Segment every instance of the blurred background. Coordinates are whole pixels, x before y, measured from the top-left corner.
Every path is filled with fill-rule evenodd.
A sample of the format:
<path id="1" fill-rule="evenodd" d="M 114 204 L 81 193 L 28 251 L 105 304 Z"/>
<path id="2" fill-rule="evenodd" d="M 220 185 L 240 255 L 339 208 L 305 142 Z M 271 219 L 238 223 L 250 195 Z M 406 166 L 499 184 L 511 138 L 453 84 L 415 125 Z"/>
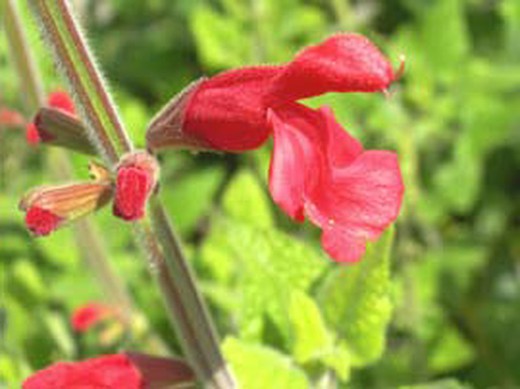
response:
<path id="1" fill-rule="evenodd" d="M 72 0 L 135 142 L 142 147 L 147 123 L 157 110 L 192 80 L 230 68 L 259 63 L 277 63 L 289 60 L 300 49 L 339 31 L 361 32 L 377 43 L 397 67 L 400 53 L 406 56 L 406 75 L 391 88 L 391 95 L 331 94 L 307 101 L 311 106 L 331 105 L 343 126 L 364 142 L 365 147 L 397 150 L 406 182 L 405 204 L 397 225 L 390 259 L 366 259 L 359 265 L 346 267 L 332 264 L 319 248 L 319 231 L 309 224 L 295 225 L 272 204 L 266 185 L 270 146 L 240 156 L 175 152 L 162 154 L 162 195 L 188 252 L 225 343 L 225 352 L 247 388 L 347 387 L 352 388 L 507 388 L 520 387 L 520 94 L 520 2 L 516 0 L 175 0 Z M 139 318 L 130 331 L 111 321 L 85 335 L 74 332 L 68 319 L 75 308 L 88 301 L 107 302 L 94 273 L 85 270 L 84 251 L 76 245 L 72 229 L 62 229 L 48 238 L 34 239 L 27 234 L 17 205 L 20 198 L 30 187 L 57 182 L 50 166 L 58 164 L 48 149 L 27 146 L 23 128 L 2 126 L 0 134 L 0 387 L 16 388 L 29 373 L 60 359 L 77 360 L 124 348 L 154 352 L 179 351 L 159 295 L 127 227 L 111 216 L 110 206 L 93 217 L 114 270 L 125 282 Z M 19 79 L 10 59 L 6 34 L 0 32 L 0 105 L 19 110 L 29 118 L 35 113 L 25 108 Z M 48 91 L 66 87 L 57 76 L 49 51 L 42 43 L 22 0 L 22 15 Z M 87 179 L 87 157 L 71 155 L 76 178 Z M 369 254 L 378 257 L 377 245 Z"/>

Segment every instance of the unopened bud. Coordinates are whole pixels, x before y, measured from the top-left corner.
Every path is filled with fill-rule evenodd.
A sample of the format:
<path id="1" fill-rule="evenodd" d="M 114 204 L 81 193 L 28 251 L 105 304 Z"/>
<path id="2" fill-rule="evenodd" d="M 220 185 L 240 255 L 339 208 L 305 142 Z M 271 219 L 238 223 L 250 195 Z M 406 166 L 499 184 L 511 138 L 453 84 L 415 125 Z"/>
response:
<path id="1" fill-rule="evenodd" d="M 75 116 L 62 109 L 48 107 L 44 107 L 39 110 L 33 122 L 28 125 L 27 132 L 27 141 L 31 144 L 35 144 L 41 142 L 50 145 L 58 146 L 90 155 L 96 155 L 95 149 L 87 136 L 87 131 L 82 122 Z"/>
<path id="2" fill-rule="evenodd" d="M 44 236 L 59 228 L 66 223 L 86 215 L 104 206 L 110 199 L 112 195 L 112 186 L 110 182 L 106 181 L 104 182 L 80 183 L 75 183 L 57 186 L 44 186 L 36 188 L 29 192 L 21 201 L 19 206 L 22 211 L 26 212 L 25 220 L 27 228 L 37 236 Z"/>

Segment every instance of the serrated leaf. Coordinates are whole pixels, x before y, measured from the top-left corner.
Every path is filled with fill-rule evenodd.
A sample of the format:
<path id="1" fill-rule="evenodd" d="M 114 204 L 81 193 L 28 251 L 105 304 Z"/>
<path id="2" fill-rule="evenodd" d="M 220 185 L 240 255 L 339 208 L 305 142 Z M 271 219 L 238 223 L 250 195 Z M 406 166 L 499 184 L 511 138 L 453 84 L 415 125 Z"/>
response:
<path id="1" fill-rule="evenodd" d="M 325 280 L 319 291 L 318 300 L 329 325 L 336 330 L 339 337 L 345 341 L 352 355 L 352 365 L 357 366 L 364 366 L 375 361 L 382 355 L 384 348 L 386 328 L 390 319 L 392 308 L 390 296 L 389 257 L 393 234 L 393 228 L 389 228 L 376 243 L 370 244 L 364 257 L 360 262 L 353 266 L 345 266 L 334 269 Z"/>
<path id="2" fill-rule="evenodd" d="M 292 351 L 295 358 L 299 363 L 306 363 L 313 359 L 320 359 L 320 357 L 331 350 L 333 343 L 333 339 L 327 328 L 320 311 L 314 300 L 302 291 L 297 290 L 292 292 L 290 302 L 289 313 L 293 330 L 294 338 Z"/>
<path id="3" fill-rule="evenodd" d="M 224 353 L 231 365 L 233 371 L 237 378 L 241 388 L 254 389 L 276 388 L 293 389 L 305 389 L 309 388 L 309 383 L 304 373 L 294 365 L 288 357 L 273 349 L 261 345 L 249 344 L 235 338 L 227 338 L 223 344 Z"/>
<path id="4" fill-rule="evenodd" d="M 303 243 L 274 229 L 264 230 L 251 225 L 241 223 L 222 217 L 214 222 L 211 233 L 202 252 L 202 260 L 210 267 L 217 268 L 222 266 L 234 270 L 237 304 L 238 322 L 242 335 L 258 340 L 264 327 L 264 315 L 268 315 L 285 338 L 289 339 L 290 325 L 288 314 L 291 291 L 296 290 L 306 291 L 313 281 L 321 274 L 328 262 L 324 257 Z"/>
<path id="5" fill-rule="evenodd" d="M 243 170 L 237 173 L 229 185 L 223 197 L 223 207 L 227 214 L 236 220 L 260 227 L 272 227 L 273 221 L 270 206 L 266 195 L 264 191 L 260 186 L 254 175 L 249 170 Z"/>
<path id="6" fill-rule="evenodd" d="M 307 294 L 298 290 L 296 290 L 291 293 L 289 312 L 292 328 L 292 335 L 293 339 L 292 350 L 293 357 L 299 364 L 316 363 L 333 370 L 342 381 L 347 381 L 350 371 L 351 356 L 345 344 L 341 343 L 335 344 L 334 337 L 327 327 L 319 307 L 314 300 Z"/>

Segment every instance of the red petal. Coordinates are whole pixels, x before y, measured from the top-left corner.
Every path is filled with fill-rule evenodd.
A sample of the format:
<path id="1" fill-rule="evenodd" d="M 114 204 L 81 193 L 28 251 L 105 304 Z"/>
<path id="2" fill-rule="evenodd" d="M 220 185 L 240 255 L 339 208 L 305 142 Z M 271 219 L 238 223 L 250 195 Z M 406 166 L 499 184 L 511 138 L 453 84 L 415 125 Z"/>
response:
<path id="1" fill-rule="evenodd" d="M 297 104 L 291 104 L 275 111 L 269 109 L 269 121 L 272 127 L 274 143 L 269 172 L 269 188 L 274 201 L 291 217 L 299 221 L 304 221 L 304 213 L 303 200 L 306 189 L 312 179 L 313 164 L 323 157 L 319 154 L 323 152 L 319 145 L 325 143 L 321 136 L 326 136 L 326 133 L 315 130 L 319 120 L 317 112 Z"/>
<path id="2" fill-rule="evenodd" d="M 391 64 L 373 43 L 363 36 L 355 34 L 338 34 L 317 45 L 305 49 L 291 62 L 274 82 L 273 95 L 283 101 L 290 101 L 318 95 L 328 92 L 374 92 L 386 89 L 395 78 Z"/>
<path id="3" fill-rule="evenodd" d="M 211 148 L 224 151 L 243 151 L 256 148 L 265 142 L 270 132 L 266 122 L 266 107 L 264 101 L 265 96 L 270 87 L 271 80 L 279 73 L 281 67 L 269 66 L 260 66 L 239 69 L 225 72 L 202 82 L 187 105 L 183 128 L 185 132 L 191 136 L 199 139 Z"/>
<path id="4" fill-rule="evenodd" d="M 325 108 L 315 111 L 297 104 L 280 107 L 270 113 L 270 117 L 274 135 L 274 147 L 270 173 L 270 191 L 276 203 L 293 218 L 303 220 L 304 211 L 314 223 L 323 229 L 323 247 L 331 257 L 338 261 L 354 261 L 359 259 L 363 254 L 367 240 L 375 240 L 380 234 L 397 216 L 401 205 L 403 186 L 397 159 L 394 153 L 383 151 L 363 151 L 360 143 L 344 131 L 334 119 L 330 110 Z"/>
<path id="5" fill-rule="evenodd" d="M 138 220 L 144 216 L 145 208 L 149 193 L 153 185 L 153 180 L 148 171 L 132 166 L 126 166 L 119 169 L 117 175 L 116 186 L 113 211 L 116 216 L 128 221 Z"/>
<path id="6" fill-rule="evenodd" d="M 396 154 L 388 151 L 366 151 L 349 165 L 335 168 L 333 178 L 322 183 L 323 188 L 308 194 L 306 209 L 307 214 L 312 221 L 323 228 L 322 244 L 324 248 L 335 260 L 343 262 L 351 262 L 359 260 L 364 253 L 367 241 L 375 241 L 385 229 L 397 218 L 401 205 L 404 188 Z"/>
<path id="7" fill-rule="evenodd" d="M 331 174 L 324 168 L 328 165 L 335 165 L 348 164 L 362 152 L 361 144 L 340 127 L 334 120 L 331 110 L 327 106 L 316 111 L 296 103 L 291 103 L 269 111 L 269 118 L 273 131 L 274 145 L 270 168 L 270 190 L 274 200 L 285 212 L 298 221 L 304 221 L 304 199 L 305 193 L 311 190 L 319 182 L 321 174 Z"/>
<path id="8" fill-rule="evenodd" d="M 73 314 L 71 319 L 72 327 L 78 332 L 83 332 L 87 331 L 94 326 L 105 319 L 112 314 L 113 310 L 109 307 L 98 303 L 92 302 L 84 305 L 76 309 Z"/>
<path id="9" fill-rule="evenodd" d="M 75 107 L 73 101 L 67 93 L 59 91 L 51 93 L 48 97 L 48 105 L 52 107 L 61 109 L 66 112 L 75 115 Z"/>
<path id="10" fill-rule="evenodd" d="M 26 380 L 23 384 L 23 389 L 67 389 L 71 388 L 94 389 L 117 389 L 121 388 L 130 389 L 140 389 L 144 387 L 143 379 L 140 373 L 129 358 L 123 354 L 108 355 L 76 363 L 63 362 L 57 363 L 43 370 L 38 371 Z"/>
<path id="11" fill-rule="evenodd" d="M 28 209 L 26 213 L 25 221 L 27 228 L 37 236 L 44 236 L 49 234 L 58 228 L 60 224 L 63 220 L 62 218 L 49 211 L 36 206 L 35 206 Z"/>

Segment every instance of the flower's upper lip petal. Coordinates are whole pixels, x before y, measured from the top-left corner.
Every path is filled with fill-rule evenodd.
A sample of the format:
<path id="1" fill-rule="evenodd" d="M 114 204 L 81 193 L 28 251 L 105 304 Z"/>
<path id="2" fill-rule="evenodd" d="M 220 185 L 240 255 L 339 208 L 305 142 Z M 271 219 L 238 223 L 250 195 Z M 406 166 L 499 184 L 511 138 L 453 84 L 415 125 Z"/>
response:
<path id="1" fill-rule="evenodd" d="M 330 92 L 375 92 L 384 90 L 394 81 L 395 77 L 391 64 L 373 43 L 365 37 L 357 34 L 338 34 L 318 44 L 305 49 L 296 56 L 293 61 L 287 64 L 274 81 L 271 94 L 281 101 L 293 101 Z"/>

